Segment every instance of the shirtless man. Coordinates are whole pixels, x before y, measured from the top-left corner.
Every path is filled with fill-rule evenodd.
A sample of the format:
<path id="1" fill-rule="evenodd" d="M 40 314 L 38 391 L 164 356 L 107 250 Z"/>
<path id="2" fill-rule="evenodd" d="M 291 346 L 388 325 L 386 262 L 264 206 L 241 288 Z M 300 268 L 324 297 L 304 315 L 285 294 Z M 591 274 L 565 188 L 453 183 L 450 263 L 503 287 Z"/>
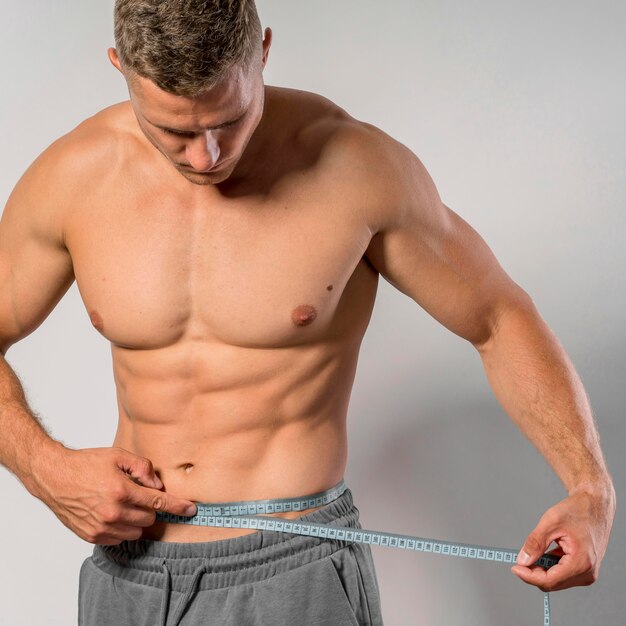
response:
<path id="1" fill-rule="evenodd" d="M 530 559 L 511 568 L 521 579 L 548 592 L 594 582 L 606 549 L 615 508 L 615 496 L 584 389 L 568 357 L 526 293 L 503 270 L 482 238 L 442 201 L 423 164 L 408 148 L 317 94 L 263 85 L 263 73 L 273 36 L 269 28 L 263 32 L 252 0 L 218 3 L 118 0 L 115 15 L 116 46 L 108 57 L 128 82 L 130 99 L 100 111 L 43 151 L 17 183 L 0 220 L 0 348 L 3 353 L 39 326 L 75 280 L 93 325 L 111 344 L 119 413 L 118 429 L 112 448 L 72 449 L 52 439 L 27 406 L 20 383 L 4 358 L 0 358 L 0 460 L 78 536 L 95 545 L 80 574 L 79 621 L 84 624 L 165 624 L 168 618 L 194 625 L 209 613 L 220 624 L 382 624 L 380 600 L 371 551 L 362 545 L 261 531 L 182 525 L 156 521 L 156 511 L 194 515 L 195 503 L 293 497 L 321 492 L 342 481 L 347 461 L 346 414 L 361 342 L 373 309 L 379 274 L 479 351 L 491 386 L 504 409 L 553 466 L 569 495 L 547 511 L 523 545 Z M 335 503 L 281 515 L 361 527 L 348 489 Z M 547 571 L 531 565 L 555 539 L 562 561 Z M 170 611 L 169 598 L 183 596 Z"/>

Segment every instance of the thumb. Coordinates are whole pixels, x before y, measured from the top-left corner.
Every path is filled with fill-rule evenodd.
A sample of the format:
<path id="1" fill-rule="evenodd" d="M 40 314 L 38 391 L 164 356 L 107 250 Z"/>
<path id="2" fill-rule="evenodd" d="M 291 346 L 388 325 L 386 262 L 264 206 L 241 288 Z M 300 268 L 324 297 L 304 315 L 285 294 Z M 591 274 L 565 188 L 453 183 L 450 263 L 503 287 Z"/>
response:
<path id="1" fill-rule="evenodd" d="M 529 567 L 540 559 L 551 543 L 551 539 L 547 533 L 543 531 L 538 527 L 528 536 L 517 558 L 517 564 L 524 566 Z"/>
<path id="2" fill-rule="evenodd" d="M 192 516 L 197 514 L 197 505 L 192 501 L 176 497 L 169 493 L 157 490 L 153 490 L 148 488 L 136 487 L 132 493 L 131 497 L 132 503 L 143 508 L 169 513 L 182 516 Z"/>
<path id="3" fill-rule="evenodd" d="M 148 459 L 134 454 L 124 449 L 118 448 L 121 453 L 117 459 L 117 466 L 131 477 L 136 482 L 145 486 L 154 488 L 159 490 L 163 488 L 163 483 L 157 475 L 154 469 L 152 462 Z"/>

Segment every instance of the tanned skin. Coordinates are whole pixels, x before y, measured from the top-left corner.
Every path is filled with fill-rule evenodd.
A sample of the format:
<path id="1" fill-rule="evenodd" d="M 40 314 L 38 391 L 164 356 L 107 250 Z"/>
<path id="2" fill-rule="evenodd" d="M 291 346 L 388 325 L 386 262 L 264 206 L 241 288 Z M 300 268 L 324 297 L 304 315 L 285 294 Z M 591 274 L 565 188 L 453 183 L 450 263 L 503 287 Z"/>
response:
<path id="1" fill-rule="evenodd" d="M 533 562 L 555 539 L 562 562 L 549 570 L 520 564 L 511 568 L 522 580 L 548 591 L 594 582 L 607 545 L 615 508 L 615 492 L 603 459 L 586 394 L 570 360 L 537 311 L 530 296 L 506 274 L 480 235 L 443 202 L 421 161 L 409 149 L 374 126 L 358 120 L 320 94 L 264 85 L 263 76 L 273 34 L 269 28 L 251 67 L 234 66 L 203 96 L 192 100 L 164 92 L 146 78 L 127 76 L 130 98 L 94 115 L 43 151 L 14 188 L 0 223 L 0 341 L 2 353 L 41 324 L 75 279 L 93 327 L 110 342 L 118 405 L 118 428 L 111 448 L 73 450 L 50 438 L 29 415 L 17 380 L 4 359 L 0 359 L 3 445 L 0 460 L 76 534 L 93 543 L 116 544 L 126 539 L 196 542 L 240 536 L 256 531 L 155 523 L 156 509 L 182 514 L 191 503 L 301 496 L 327 489 L 343 478 L 347 460 L 346 416 L 362 338 L 370 320 L 380 275 L 479 352 L 490 384 L 507 413 L 547 459 L 567 489 L 567 497 L 548 510 L 523 544 Z M 112 64 L 124 74 L 115 50 L 107 51 Z"/>

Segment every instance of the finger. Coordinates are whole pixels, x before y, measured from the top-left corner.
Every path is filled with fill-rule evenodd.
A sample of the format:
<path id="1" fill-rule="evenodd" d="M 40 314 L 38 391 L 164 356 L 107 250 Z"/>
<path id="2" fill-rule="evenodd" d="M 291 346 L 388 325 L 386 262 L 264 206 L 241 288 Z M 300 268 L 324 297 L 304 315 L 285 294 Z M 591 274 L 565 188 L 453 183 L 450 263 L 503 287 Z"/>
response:
<path id="1" fill-rule="evenodd" d="M 554 541 L 561 547 L 565 538 L 566 533 L 561 524 L 561 518 L 551 509 L 543 515 L 536 526 L 526 539 L 522 548 L 517 557 L 517 565 L 528 567 L 533 566 L 547 551 Z"/>
<path id="2" fill-rule="evenodd" d="M 511 571 L 527 584 L 537 587 L 545 592 L 557 591 L 576 586 L 585 586 L 594 582 L 589 573 L 574 575 L 570 572 L 553 572 L 559 566 L 556 565 L 547 570 L 539 566 L 533 566 L 529 568 L 518 566 L 511 567 Z"/>
<path id="3" fill-rule="evenodd" d="M 145 528 L 153 525 L 156 518 L 156 510 L 148 510 L 144 507 L 130 506 L 126 505 L 124 508 L 120 521 L 121 524 L 137 527 Z"/>
<path id="4" fill-rule="evenodd" d="M 553 535 L 553 533 L 543 529 L 539 525 L 527 538 L 523 547 L 518 554 L 517 559 L 517 564 L 522 566 L 529 567 L 536 563 L 543 555 L 551 544 L 554 539 L 559 538 L 558 534 Z"/>
<path id="5" fill-rule="evenodd" d="M 125 525 L 121 524 L 116 526 L 114 535 L 118 537 L 123 540 L 136 540 L 140 538 L 143 533 L 143 528 L 138 526 L 130 525 Z"/>
<path id="6" fill-rule="evenodd" d="M 138 527 L 120 524 L 119 524 L 115 526 L 115 528 L 110 530 L 106 533 L 99 536 L 95 542 L 97 545 L 118 545 L 125 540 L 135 540 L 140 538 L 143 532 L 143 529 Z"/>
<path id="7" fill-rule="evenodd" d="M 163 483 L 157 475 L 151 462 L 148 458 L 141 457 L 120 448 L 120 454 L 116 461 L 119 468 L 146 487 L 151 487 L 157 489 L 163 489 Z"/>
<path id="8" fill-rule="evenodd" d="M 554 566 L 548 570 L 540 566 L 534 565 L 528 567 L 516 565 L 511 568 L 511 571 L 520 577 L 526 583 L 534 585 L 543 584 L 548 582 L 548 572 L 555 568 L 557 566 Z"/>
<path id="9" fill-rule="evenodd" d="M 512 567 L 511 571 L 528 584 L 539 587 L 543 591 L 554 591 L 580 585 L 589 584 L 586 580 L 589 572 L 579 566 L 574 558 L 571 554 L 565 554 L 557 564 L 547 569 L 537 565 L 533 565 L 529 567 L 525 567 L 517 565 Z M 561 548 L 556 548 L 553 552 L 562 552 Z"/>
<path id="10" fill-rule="evenodd" d="M 168 512 L 176 515 L 189 516 L 195 515 L 197 511 L 197 507 L 195 503 L 189 500 L 179 498 L 168 493 L 155 489 L 138 486 L 132 489 L 128 501 L 135 506 L 155 511 Z"/>

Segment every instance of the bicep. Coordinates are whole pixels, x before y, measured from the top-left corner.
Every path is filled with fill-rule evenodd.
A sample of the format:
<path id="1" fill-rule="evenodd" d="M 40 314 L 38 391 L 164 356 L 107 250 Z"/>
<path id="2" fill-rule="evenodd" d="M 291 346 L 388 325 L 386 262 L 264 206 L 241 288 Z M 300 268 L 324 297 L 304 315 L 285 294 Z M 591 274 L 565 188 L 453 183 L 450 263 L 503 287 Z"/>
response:
<path id="1" fill-rule="evenodd" d="M 374 234 L 365 255 L 384 278 L 402 292 L 410 297 L 434 318 L 451 331 L 478 347 L 492 335 L 501 313 L 513 304 L 528 300 L 528 295 L 506 273 L 482 237 L 465 221 L 442 202 L 432 180 L 419 160 L 412 154 L 401 170 L 402 179 L 396 186 L 401 192 L 393 198 L 396 204 L 385 212 L 380 229 Z"/>
<path id="2" fill-rule="evenodd" d="M 45 319 L 70 287 L 74 279 L 72 260 L 63 240 L 62 223 L 62 208 L 59 204 L 59 196 L 54 191 L 54 172 L 47 167 L 49 158 L 44 155 L 34 162 L 18 182 L 10 196 L 0 219 L 0 349 L 4 355 L 9 347 L 35 330 Z"/>

